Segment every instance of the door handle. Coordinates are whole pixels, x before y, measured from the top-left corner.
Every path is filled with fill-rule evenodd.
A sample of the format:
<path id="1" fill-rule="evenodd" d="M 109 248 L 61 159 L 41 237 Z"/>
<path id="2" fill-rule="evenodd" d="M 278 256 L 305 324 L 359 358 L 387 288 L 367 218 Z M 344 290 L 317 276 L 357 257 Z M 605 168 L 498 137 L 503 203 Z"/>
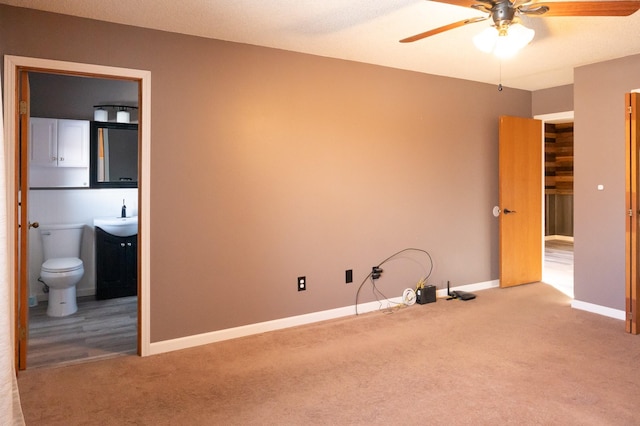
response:
<path id="1" fill-rule="evenodd" d="M 28 226 L 29 230 L 31 228 L 37 228 L 39 227 L 39 223 L 37 221 L 32 223 L 30 222 L 28 222 Z"/>
<path id="2" fill-rule="evenodd" d="M 504 214 L 516 213 L 516 211 L 514 210 L 506 209 L 506 208 L 503 210 Z"/>

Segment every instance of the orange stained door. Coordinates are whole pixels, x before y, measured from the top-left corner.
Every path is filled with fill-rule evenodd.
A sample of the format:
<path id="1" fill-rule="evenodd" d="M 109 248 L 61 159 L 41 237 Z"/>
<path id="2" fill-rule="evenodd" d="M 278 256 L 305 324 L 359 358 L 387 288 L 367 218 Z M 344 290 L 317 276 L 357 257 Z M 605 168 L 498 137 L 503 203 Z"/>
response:
<path id="1" fill-rule="evenodd" d="M 499 204 L 501 211 L 499 218 L 499 277 L 501 288 L 540 281 L 542 276 L 543 239 L 542 226 L 542 122 L 538 120 L 518 117 L 501 116 L 499 120 Z"/>
<path id="2" fill-rule="evenodd" d="M 638 323 L 640 317 L 638 313 L 638 295 L 640 288 L 638 270 L 638 217 L 640 210 L 638 199 L 638 188 L 640 176 L 638 172 L 640 127 L 640 93 L 627 93 L 625 97 L 626 108 L 625 115 L 627 149 L 626 150 L 626 172 L 627 176 L 626 195 L 626 211 L 627 215 L 626 226 L 626 331 L 633 334 L 640 334 Z"/>
<path id="3" fill-rule="evenodd" d="M 18 91 L 19 100 L 18 129 L 19 147 L 16 151 L 16 188 L 14 188 L 18 205 L 14 206 L 14 213 L 17 218 L 18 227 L 15 237 L 17 241 L 16 246 L 17 250 L 16 257 L 15 274 L 17 278 L 15 295 L 16 329 L 16 363 L 18 371 L 26 369 L 27 363 L 28 328 L 28 299 L 29 295 L 28 280 L 28 233 L 30 226 L 27 213 L 28 187 L 28 144 L 29 112 L 29 100 L 30 94 L 27 70 L 19 70 L 18 75 L 19 80 Z"/>

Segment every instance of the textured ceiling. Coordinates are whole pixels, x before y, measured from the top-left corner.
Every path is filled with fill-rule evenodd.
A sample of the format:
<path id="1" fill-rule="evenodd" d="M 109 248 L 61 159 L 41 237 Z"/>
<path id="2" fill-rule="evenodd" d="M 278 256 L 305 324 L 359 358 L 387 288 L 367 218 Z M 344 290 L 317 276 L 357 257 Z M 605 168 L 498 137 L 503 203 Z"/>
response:
<path id="1" fill-rule="evenodd" d="M 522 23 L 537 31 L 533 42 L 512 59 L 500 60 L 475 48 L 470 39 L 489 25 L 489 21 L 468 25 L 414 43 L 400 44 L 400 39 L 437 27 L 482 14 L 472 9 L 423 0 L 129 0 L 0 0 L 0 3 L 180 33 L 282 49 L 488 83 L 529 90 L 535 90 L 573 83 L 574 67 L 640 53 L 640 11 L 629 17 L 523 18 Z"/>

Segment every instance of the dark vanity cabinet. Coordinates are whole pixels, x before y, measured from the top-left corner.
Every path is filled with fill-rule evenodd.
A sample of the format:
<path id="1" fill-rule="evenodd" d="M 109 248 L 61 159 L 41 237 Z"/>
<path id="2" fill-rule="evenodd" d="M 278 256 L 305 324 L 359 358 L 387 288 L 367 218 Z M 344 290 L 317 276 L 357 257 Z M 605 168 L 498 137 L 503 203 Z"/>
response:
<path id="1" fill-rule="evenodd" d="M 137 235 L 126 237 L 113 236 L 96 226 L 95 230 L 96 246 L 96 299 L 107 299 L 137 295 Z"/>

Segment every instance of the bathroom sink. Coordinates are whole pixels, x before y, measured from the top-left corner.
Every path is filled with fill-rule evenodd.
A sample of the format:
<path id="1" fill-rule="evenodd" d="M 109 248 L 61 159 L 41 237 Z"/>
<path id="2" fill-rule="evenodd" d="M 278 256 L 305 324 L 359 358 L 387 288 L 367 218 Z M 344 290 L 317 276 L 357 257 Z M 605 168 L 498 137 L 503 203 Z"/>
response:
<path id="1" fill-rule="evenodd" d="M 93 225 L 99 227 L 106 232 L 115 236 L 124 237 L 132 236 L 138 233 L 138 216 L 132 216 L 130 217 L 106 217 L 94 218 Z"/>

